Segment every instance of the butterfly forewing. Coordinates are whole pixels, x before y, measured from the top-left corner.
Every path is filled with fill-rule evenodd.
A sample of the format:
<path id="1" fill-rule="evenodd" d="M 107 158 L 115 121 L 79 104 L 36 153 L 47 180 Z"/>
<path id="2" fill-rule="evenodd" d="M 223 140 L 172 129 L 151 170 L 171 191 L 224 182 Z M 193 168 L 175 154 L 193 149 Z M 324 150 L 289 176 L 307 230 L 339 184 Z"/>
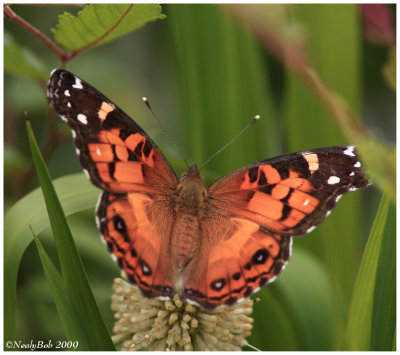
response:
<path id="1" fill-rule="evenodd" d="M 288 235 L 303 235 L 322 222 L 335 206 L 340 197 L 346 192 L 367 186 L 369 182 L 363 175 L 360 162 L 354 151 L 354 146 L 336 146 L 295 153 L 266 160 L 259 162 L 233 172 L 214 183 L 209 189 L 213 204 L 219 208 L 231 211 L 232 215 L 242 216 L 254 221 L 272 232 Z"/>
<path id="2" fill-rule="evenodd" d="M 95 185 L 105 190 L 115 192 L 148 191 L 170 192 L 177 182 L 176 176 L 166 159 L 155 144 L 137 124 L 113 103 L 98 91 L 83 80 L 69 72 L 62 70 L 55 70 L 51 76 L 48 87 L 48 99 L 51 106 L 68 124 L 73 132 L 74 142 L 81 165 Z"/>

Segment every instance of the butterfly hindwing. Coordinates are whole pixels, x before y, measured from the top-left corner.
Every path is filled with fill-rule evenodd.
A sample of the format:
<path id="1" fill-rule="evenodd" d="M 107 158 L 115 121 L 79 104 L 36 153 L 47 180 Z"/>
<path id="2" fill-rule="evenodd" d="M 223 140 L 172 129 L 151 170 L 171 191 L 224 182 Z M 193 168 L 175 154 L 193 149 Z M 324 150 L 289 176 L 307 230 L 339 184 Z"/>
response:
<path id="1" fill-rule="evenodd" d="M 151 191 L 157 188 L 160 193 L 164 188 L 169 192 L 177 182 L 176 176 L 166 159 L 155 144 L 147 135 L 133 120 L 102 94 L 83 80 L 68 71 L 58 69 L 52 73 L 48 87 L 48 99 L 51 106 L 68 124 L 72 130 L 77 153 L 82 166 L 94 184 L 104 190 L 116 192 L 141 191 Z"/>
<path id="2" fill-rule="evenodd" d="M 173 297 L 175 291 L 176 271 L 170 264 L 168 238 L 166 238 L 171 232 L 173 221 L 173 215 L 170 211 L 171 205 L 171 199 L 166 195 L 149 195 L 145 193 L 113 194 L 104 191 L 100 199 L 97 211 L 97 220 L 100 232 L 110 252 L 125 275 L 132 283 L 138 285 L 144 295 L 148 297 Z"/>
<path id="3" fill-rule="evenodd" d="M 219 243 L 191 263 L 186 270 L 184 280 L 184 288 L 182 297 L 198 304 L 207 309 L 213 309 L 220 306 L 231 305 L 246 297 L 250 296 L 268 283 L 273 281 L 283 270 L 291 254 L 292 238 L 276 234 L 272 234 L 262 228 L 258 224 L 251 221 L 239 218 L 230 219 L 232 233 L 227 238 L 223 238 Z"/>

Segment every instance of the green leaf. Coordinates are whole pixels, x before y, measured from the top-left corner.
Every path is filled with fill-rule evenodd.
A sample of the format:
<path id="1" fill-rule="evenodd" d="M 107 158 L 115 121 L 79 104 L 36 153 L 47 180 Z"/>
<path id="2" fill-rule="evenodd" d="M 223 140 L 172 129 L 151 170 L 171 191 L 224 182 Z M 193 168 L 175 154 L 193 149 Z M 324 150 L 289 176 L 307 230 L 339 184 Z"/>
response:
<path id="1" fill-rule="evenodd" d="M 375 286 L 371 333 L 370 350 L 375 351 L 390 351 L 395 349 L 396 325 L 396 209 L 394 205 L 390 204 L 382 240 L 382 244 L 378 263 L 376 283 Z"/>
<path id="2" fill-rule="evenodd" d="M 54 30 L 52 30 L 56 41 L 69 51 L 78 51 L 100 45 L 110 41 L 142 27 L 149 22 L 159 19 L 164 19 L 165 15 L 161 14 L 161 6 L 154 4 L 93 4 L 85 6 L 76 17 L 67 12 L 59 16 L 59 22 Z"/>
<path id="3" fill-rule="evenodd" d="M 34 162 L 43 192 L 58 254 L 63 277 L 67 292 L 75 308 L 87 335 L 91 350 L 113 350 L 114 347 L 101 315 L 98 309 L 92 293 L 79 255 L 77 251 L 59 201 L 51 182 L 49 174 L 42 158 L 31 128 L 29 122 L 27 124 L 28 136 Z"/>
<path id="4" fill-rule="evenodd" d="M 48 71 L 38 57 L 36 57 L 34 53 L 30 51 L 30 49 L 23 47 L 17 43 L 11 34 L 5 31 L 4 36 L 4 68 L 6 72 L 22 77 L 30 79 L 46 81 L 48 77 Z"/>
<path id="5" fill-rule="evenodd" d="M 268 286 L 259 293 L 261 301 L 255 304 L 255 320 L 253 333 L 250 339 L 251 344 L 263 350 L 281 351 L 318 350 L 331 350 L 333 339 L 332 334 L 334 330 L 336 307 L 334 284 L 325 267 L 319 260 L 305 249 L 297 246 L 295 239 L 293 249 L 293 256 L 280 277 L 274 284 Z"/>
<path id="6" fill-rule="evenodd" d="M 68 341 L 77 342 L 77 346 L 74 350 L 78 350 L 82 351 L 87 350 L 91 350 L 87 336 L 74 307 L 68 296 L 68 293 L 65 287 L 62 279 L 42 245 L 39 239 L 32 230 L 32 233 L 36 244 L 44 271 L 59 315 Z"/>
<path id="7" fill-rule="evenodd" d="M 37 189 L 28 194 L 21 199 L 5 214 L 4 225 L 4 302 L 5 322 L 8 326 L 5 329 L 5 339 L 10 340 L 15 338 L 15 320 L 16 298 L 16 289 L 18 270 L 22 257 L 26 249 L 32 240 L 32 235 L 28 226 L 30 225 L 38 234 L 49 226 L 49 220 L 42 192 L 40 188 Z M 78 211 L 85 210 L 94 206 L 99 194 L 99 190 L 92 185 L 83 174 L 80 173 L 63 177 L 55 180 L 54 185 L 58 196 L 63 203 L 63 209 L 68 216 Z"/>
<path id="8" fill-rule="evenodd" d="M 380 256 L 383 250 L 382 245 L 384 238 L 390 202 L 389 197 L 383 196 L 380 206 L 364 251 L 361 263 L 352 295 L 349 311 L 345 341 L 345 350 L 366 351 L 370 350 L 372 319 L 374 310 L 379 306 L 374 298 L 378 281 L 377 276 L 378 266 L 380 262 Z M 391 293 L 384 297 L 386 301 L 391 298 L 393 294 L 391 289 Z M 384 308 L 387 312 L 392 306 L 392 302 L 388 302 L 391 303 Z M 387 286 L 393 287 L 392 281 L 389 279 Z M 386 315 L 381 318 L 381 322 L 385 322 Z M 393 335 L 394 328 L 392 327 L 389 336 Z M 395 260 L 391 260 L 386 263 L 393 263 Z M 385 255 L 388 251 L 385 247 Z"/>

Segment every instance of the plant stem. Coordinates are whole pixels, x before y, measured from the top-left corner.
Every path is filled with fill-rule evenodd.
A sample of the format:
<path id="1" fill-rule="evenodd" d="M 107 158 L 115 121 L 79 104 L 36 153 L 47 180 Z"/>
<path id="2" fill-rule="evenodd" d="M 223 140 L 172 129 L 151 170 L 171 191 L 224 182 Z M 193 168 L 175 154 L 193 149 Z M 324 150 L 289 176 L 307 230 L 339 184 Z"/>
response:
<path id="1" fill-rule="evenodd" d="M 70 60 L 77 54 L 74 53 L 69 53 L 64 51 L 60 48 L 44 34 L 35 27 L 16 14 L 10 7 L 10 5 L 4 4 L 4 16 L 9 19 L 19 24 L 37 37 L 41 40 L 52 49 L 63 62 Z"/>

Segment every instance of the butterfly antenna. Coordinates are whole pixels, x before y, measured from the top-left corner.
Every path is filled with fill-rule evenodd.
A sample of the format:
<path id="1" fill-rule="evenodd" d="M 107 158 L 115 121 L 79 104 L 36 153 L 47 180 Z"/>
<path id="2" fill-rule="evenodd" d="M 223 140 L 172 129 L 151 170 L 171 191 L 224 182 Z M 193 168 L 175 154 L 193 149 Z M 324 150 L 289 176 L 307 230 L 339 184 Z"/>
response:
<path id="1" fill-rule="evenodd" d="M 199 171 L 204 167 L 213 159 L 219 154 L 232 144 L 235 141 L 252 125 L 258 120 L 261 118 L 259 117 L 261 116 L 257 115 L 252 119 L 252 121 L 247 124 L 239 133 L 239 134 L 230 141 L 216 152 L 211 156 L 203 163 L 199 169 Z"/>
<path id="2" fill-rule="evenodd" d="M 164 127 L 161 122 L 152 109 L 150 104 L 147 98 L 145 97 L 142 98 L 143 101 L 151 112 L 153 116 L 157 122 L 161 129 L 163 133 L 167 138 L 170 142 L 175 148 L 189 169 L 189 165 L 183 153 L 179 147 L 171 137 L 168 133 L 166 129 Z"/>

